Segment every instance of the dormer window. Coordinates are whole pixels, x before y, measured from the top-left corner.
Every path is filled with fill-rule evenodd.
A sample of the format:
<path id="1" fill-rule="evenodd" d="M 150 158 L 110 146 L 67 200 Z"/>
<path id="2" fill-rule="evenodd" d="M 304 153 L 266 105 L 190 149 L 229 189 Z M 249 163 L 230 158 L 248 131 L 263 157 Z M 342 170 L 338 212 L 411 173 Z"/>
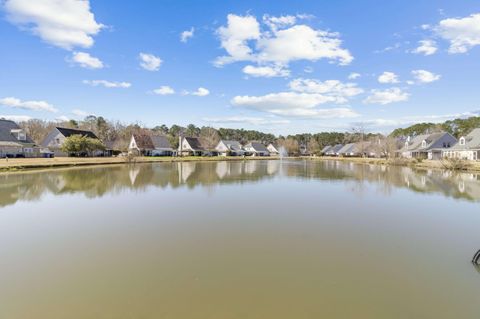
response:
<path id="1" fill-rule="evenodd" d="M 465 145 L 466 139 L 465 141 L 465 137 L 461 137 L 459 140 L 459 144 L 461 145 Z"/>
<path id="2" fill-rule="evenodd" d="M 14 129 L 10 131 L 15 137 L 17 140 L 22 141 L 26 141 L 26 133 L 21 129 Z"/>
<path id="3" fill-rule="evenodd" d="M 423 147 L 421 148 L 426 148 L 427 146 L 427 142 L 424 140 L 423 139 L 421 146 Z"/>

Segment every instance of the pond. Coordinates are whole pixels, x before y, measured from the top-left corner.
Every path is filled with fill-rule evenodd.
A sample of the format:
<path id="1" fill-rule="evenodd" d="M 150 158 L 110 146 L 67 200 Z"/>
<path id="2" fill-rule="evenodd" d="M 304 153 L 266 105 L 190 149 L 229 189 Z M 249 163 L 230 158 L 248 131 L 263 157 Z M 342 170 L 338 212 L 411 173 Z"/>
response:
<path id="1" fill-rule="evenodd" d="M 89 167 L 0 174 L 0 319 L 200 318 L 330 318 L 478 318 L 479 310 L 480 272 L 469 262 L 480 246 L 480 174 L 457 173 L 334 161 L 288 160 L 250 160 L 244 161 L 165 163 Z"/>

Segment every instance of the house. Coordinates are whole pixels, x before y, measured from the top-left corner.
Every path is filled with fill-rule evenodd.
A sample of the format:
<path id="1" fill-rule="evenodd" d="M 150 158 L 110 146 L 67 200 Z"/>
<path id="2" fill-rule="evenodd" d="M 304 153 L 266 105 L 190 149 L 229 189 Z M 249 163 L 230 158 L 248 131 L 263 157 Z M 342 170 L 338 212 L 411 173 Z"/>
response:
<path id="1" fill-rule="evenodd" d="M 476 128 L 471 132 L 468 135 L 460 137 L 457 143 L 448 150 L 444 151 L 444 157 L 451 158 L 455 158 L 471 160 L 480 160 L 480 128 Z"/>
<path id="2" fill-rule="evenodd" d="M 270 154 L 267 148 L 262 144 L 258 142 L 250 142 L 244 146 L 244 150 L 250 155 L 255 156 L 269 156 Z"/>
<path id="3" fill-rule="evenodd" d="M 277 145 L 279 144 L 270 143 L 267 147 L 268 152 L 269 150 L 270 155 L 276 156 L 281 154 L 282 153 L 281 146 Z"/>
<path id="4" fill-rule="evenodd" d="M 214 149 L 218 152 L 218 155 L 223 156 L 242 156 L 246 153 L 245 152 L 242 148 L 241 144 L 237 141 L 225 140 L 221 140 Z"/>
<path id="5" fill-rule="evenodd" d="M 338 152 L 342 149 L 343 145 L 344 144 L 336 144 L 325 152 L 325 155 L 330 156 L 338 156 L 339 154 Z"/>
<path id="6" fill-rule="evenodd" d="M 449 133 L 445 132 L 438 132 L 440 133 L 426 134 L 418 135 L 412 139 L 408 137 L 403 148 L 399 151 L 402 157 L 409 158 L 421 158 L 433 160 L 437 160 L 442 158 L 444 152 L 451 147 L 457 143 L 457 139 Z"/>
<path id="7" fill-rule="evenodd" d="M 321 154 L 323 155 L 327 155 L 325 154 L 333 147 L 330 145 L 328 145 L 322 148 L 324 149 L 321 150 Z"/>
<path id="8" fill-rule="evenodd" d="M 299 147 L 299 154 L 302 156 L 311 156 L 311 153 L 310 153 L 306 144 L 300 144 Z"/>
<path id="9" fill-rule="evenodd" d="M 348 157 L 363 156 L 363 153 L 360 148 L 360 143 L 350 143 L 345 145 L 340 149 L 339 149 L 337 153 L 339 156 Z"/>
<path id="10" fill-rule="evenodd" d="M 205 145 L 206 143 L 202 139 L 194 137 L 180 137 L 178 150 L 178 154 L 181 156 L 201 156 L 206 155 L 209 153 L 208 149 Z"/>
<path id="11" fill-rule="evenodd" d="M 84 136 L 95 139 L 99 139 L 92 131 L 75 129 L 65 128 L 59 127 L 55 127 L 46 137 L 41 144 L 42 147 L 50 149 L 54 154 L 56 156 L 66 156 L 69 154 L 64 153 L 61 149 L 66 138 L 75 135 L 79 135 Z"/>
<path id="12" fill-rule="evenodd" d="M 26 132 L 18 126 L 15 122 L 8 120 L 0 119 L 0 158 L 9 157 L 41 157 L 49 153 L 40 149 L 29 136 L 27 136 Z"/>
<path id="13" fill-rule="evenodd" d="M 152 136 L 145 134 L 132 134 L 128 150 L 132 154 L 144 156 L 171 156 L 175 153 L 169 142 L 167 136 L 156 135 Z"/>

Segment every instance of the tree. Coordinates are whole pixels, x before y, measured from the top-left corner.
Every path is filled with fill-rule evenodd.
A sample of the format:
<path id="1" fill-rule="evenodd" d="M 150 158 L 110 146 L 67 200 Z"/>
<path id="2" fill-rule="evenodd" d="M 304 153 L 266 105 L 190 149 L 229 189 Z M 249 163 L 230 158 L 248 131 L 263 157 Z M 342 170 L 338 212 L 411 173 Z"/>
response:
<path id="1" fill-rule="evenodd" d="M 319 144 L 316 140 L 316 139 L 312 137 L 308 142 L 307 145 L 307 150 L 312 154 L 319 154 L 321 149 L 320 150 Z"/>
<path id="2" fill-rule="evenodd" d="M 202 127 L 200 131 L 200 138 L 204 141 L 206 145 L 205 146 L 209 149 L 214 149 L 218 143 L 220 139 L 220 137 L 217 130 L 211 127 Z"/>
<path id="3" fill-rule="evenodd" d="M 105 147 L 100 140 L 80 135 L 72 135 L 67 137 L 64 142 L 62 146 L 62 151 L 70 156 L 81 156 L 86 154 L 91 156 L 95 151 L 104 150 Z"/>
<path id="4" fill-rule="evenodd" d="M 299 145 L 298 141 L 293 138 L 289 137 L 283 141 L 283 146 L 289 155 L 297 155 L 299 152 Z"/>

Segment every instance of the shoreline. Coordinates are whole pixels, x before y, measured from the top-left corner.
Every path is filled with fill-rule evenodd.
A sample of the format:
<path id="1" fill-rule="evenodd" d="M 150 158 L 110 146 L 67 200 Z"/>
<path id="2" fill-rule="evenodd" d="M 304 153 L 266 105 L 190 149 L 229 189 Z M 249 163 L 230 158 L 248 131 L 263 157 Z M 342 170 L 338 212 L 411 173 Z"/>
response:
<path id="1" fill-rule="evenodd" d="M 42 170 L 47 169 L 90 166 L 109 165 L 115 165 L 140 163 L 161 163 L 184 162 L 207 162 L 230 161 L 270 160 L 280 160 L 281 158 L 277 156 L 265 157 L 196 157 L 191 156 L 187 157 L 138 157 L 132 162 L 127 161 L 124 157 L 112 157 L 78 158 L 73 157 L 43 158 L 0 159 L 0 173 Z M 382 158 L 333 157 L 312 157 L 284 157 L 284 159 L 290 159 L 297 160 L 302 159 L 314 161 L 340 161 L 361 164 L 367 164 L 393 166 L 401 166 L 422 169 L 437 169 L 446 170 L 441 161 L 428 160 L 418 161 L 413 160 L 396 162 Z M 460 172 L 480 172 L 480 162 L 471 162 L 466 169 L 456 170 Z"/>

